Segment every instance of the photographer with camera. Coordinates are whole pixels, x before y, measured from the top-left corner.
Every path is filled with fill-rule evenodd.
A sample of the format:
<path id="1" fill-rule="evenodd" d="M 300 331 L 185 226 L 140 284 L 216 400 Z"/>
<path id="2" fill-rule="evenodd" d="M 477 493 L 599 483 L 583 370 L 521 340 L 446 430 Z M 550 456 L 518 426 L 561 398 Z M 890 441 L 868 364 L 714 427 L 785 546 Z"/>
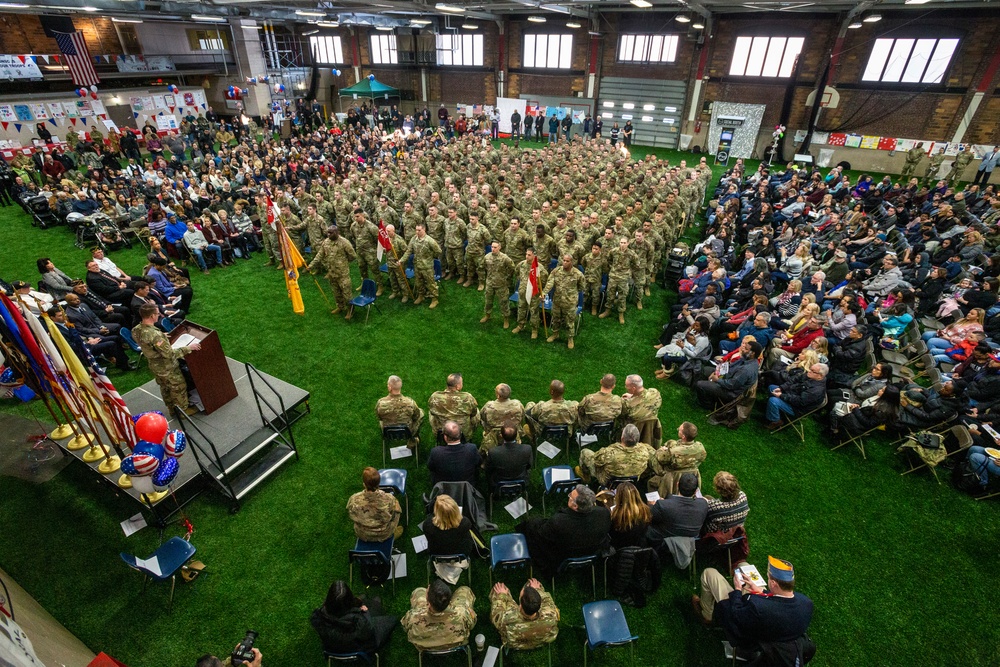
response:
<path id="1" fill-rule="evenodd" d="M 253 645 L 259 633 L 248 630 L 245 637 L 234 649 L 231 655 L 223 661 L 212 655 L 207 654 L 198 659 L 195 667 L 262 667 L 262 653 Z"/>

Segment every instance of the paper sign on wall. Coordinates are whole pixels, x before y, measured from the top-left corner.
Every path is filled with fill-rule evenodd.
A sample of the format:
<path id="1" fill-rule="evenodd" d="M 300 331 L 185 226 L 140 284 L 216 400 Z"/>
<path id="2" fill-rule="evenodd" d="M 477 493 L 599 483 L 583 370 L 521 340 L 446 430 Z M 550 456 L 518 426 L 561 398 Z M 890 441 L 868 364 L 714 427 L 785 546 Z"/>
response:
<path id="1" fill-rule="evenodd" d="M 32 113 L 37 120 L 47 120 L 49 117 L 48 110 L 45 104 L 41 103 L 42 104 L 29 104 Z"/>
<path id="2" fill-rule="evenodd" d="M 0 121 L 7 122 L 17 122 L 18 120 L 13 108 L 13 105 L 7 104 L 2 104 L 0 107 Z"/>

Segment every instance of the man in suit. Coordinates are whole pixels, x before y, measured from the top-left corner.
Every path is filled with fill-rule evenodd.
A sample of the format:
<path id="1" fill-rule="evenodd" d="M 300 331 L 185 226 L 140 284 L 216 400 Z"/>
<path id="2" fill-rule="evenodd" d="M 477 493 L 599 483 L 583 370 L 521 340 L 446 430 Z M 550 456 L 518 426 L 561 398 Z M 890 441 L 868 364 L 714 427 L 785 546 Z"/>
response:
<path id="1" fill-rule="evenodd" d="M 501 428 L 502 442 L 497 446 L 487 451 L 485 462 L 485 467 L 488 480 L 491 486 L 501 481 L 526 479 L 532 464 L 533 453 L 530 445 L 517 442 L 517 429 L 513 426 L 507 425 Z"/>
<path id="2" fill-rule="evenodd" d="M 567 558 L 594 555 L 604 550 L 608 544 L 611 519 L 609 509 L 596 505 L 596 497 L 593 491 L 581 483 L 569 495 L 567 506 L 548 518 L 535 518 L 521 522 L 515 530 L 525 535 L 536 573 L 544 577 L 552 576 L 560 564 Z"/>
<path id="3" fill-rule="evenodd" d="M 106 324 L 113 323 L 122 326 L 130 327 L 133 322 L 137 322 L 138 318 L 133 318 L 129 308 L 126 304 L 115 306 L 101 296 L 89 290 L 85 282 L 81 280 L 74 280 L 71 284 L 74 293 Z"/>
<path id="4" fill-rule="evenodd" d="M 678 494 L 674 494 L 653 503 L 651 523 L 647 533 L 647 539 L 651 545 L 660 545 L 666 537 L 698 537 L 708 512 L 708 502 L 703 498 L 695 497 L 698 487 L 698 477 L 691 473 L 686 473 L 680 477 L 678 485 Z"/>
<path id="5" fill-rule="evenodd" d="M 67 318 L 82 335 L 95 336 L 115 336 L 121 327 L 119 324 L 106 324 L 100 320 L 87 304 L 83 303 L 78 295 L 71 292 L 65 296 Z"/>
<path id="6" fill-rule="evenodd" d="M 1000 161 L 1000 147 L 994 146 L 991 152 L 985 154 L 978 168 L 973 184 L 985 186 L 989 182 L 993 170 Z"/>
<path id="7" fill-rule="evenodd" d="M 62 310 L 54 309 L 50 313 L 53 322 L 84 365 L 88 365 L 87 351 L 95 357 L 102 356 L 110 363 L 114 363 L 119 370 L 126 371 L 131 370 L 137 367 L 137 362 L 130 362 L 123 348 L 121 338 L 116 335 L 110 336 L 101 335 L 95 336 L 83 335 L 67 325 L 66 315 Z"/>
<path id="8" fill-rule="evenodd" d="M 134 292 L 127 288 L 127 283 L 112 276 L 101 269 L 97 261 L 93 259 L 86 264 L 87 271 L 86 282 L 89 289 L 112 303 L 123 304 L 130 304 Z"/>
<path id="9" fill-rule="evenodd" d="M 457 422 L 448 420 L 443 426 L 443 435 L 445 444 L 434 447 L 431 451 L 428 461 L 428 468 L 431 474 L 431 485 L 441 482 L 468 482 L 475 485 L 481 460 L 477 447 L 473 443 L 464 442 L 460 426 Z"/>

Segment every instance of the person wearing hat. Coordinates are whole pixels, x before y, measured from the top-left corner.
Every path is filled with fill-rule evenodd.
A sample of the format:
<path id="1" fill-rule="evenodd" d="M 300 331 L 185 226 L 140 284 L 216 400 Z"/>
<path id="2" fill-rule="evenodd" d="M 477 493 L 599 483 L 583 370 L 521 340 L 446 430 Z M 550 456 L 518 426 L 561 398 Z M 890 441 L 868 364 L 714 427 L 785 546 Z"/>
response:
<path id="1" fill-rule="evenodd" d="M 801 637 L 807 632 L 813 613 L 812 599 L 795 591 L 795 573 L 792 563 L 768 555 L 767 580 L 767 592 L 737 572 L 733 578 L 733 585 L 715 568 L 706 568 L 701 577 L 701 595 L 692 595 L 692 606 L 704 625 L 715 624 L 724 630 L 730 643 L 735 647 L 752 647 L 761 643 L 774 643 L 791 642 Z"/>
<path id="2" fill-rule="evenodd" d="M 21 301 L 29 310 L 34 316 L 39 316 L 41 312 L 46 312 L 51 308 L 54 303 L 54 298 L 49 294 L 33 290 L 30 284 L 24 281 L 18 280 L 14 280 L 11 284 L 15 294 L 15 299 Z"/>

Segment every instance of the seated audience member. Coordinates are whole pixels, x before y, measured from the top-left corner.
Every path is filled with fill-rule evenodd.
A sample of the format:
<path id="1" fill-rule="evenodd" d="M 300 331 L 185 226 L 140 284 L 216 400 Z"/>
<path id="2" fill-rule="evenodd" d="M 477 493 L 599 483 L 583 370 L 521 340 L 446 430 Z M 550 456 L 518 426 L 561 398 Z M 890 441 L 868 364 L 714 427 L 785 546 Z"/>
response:
<path id="1" fill-rule="evenodd" d="M 434 563 L 437 576 L 453 585 L 457 583 L 462 571 L 468 568 L 470 564 L 468 559 L 476 550 L 472 535 L 473 526 L 469 518 L 464 517 L 461 510 L 453 498 L 446 494 L 439 494 L 435 499 L 432 516 L 423 522 L 424 534 L 427 540 L 429 556 L 465 555 L 467 558 L 458 563 Z"/>
<path id="2" fill-rule="evenodd" d="M 36 263 L 44 285 L 44 290 L 57 299 L 61 299 L 72 290 L 72 286 L 73 280 L 66 274 L 62 271 L 56 268 L 49 258 L 39 258 Z"/>
<path id="3" fill-rule="evenodd" d="M 531 445 L 517 442 L 517 430 L 514 426 L 508 425 L 500 429 L 502 439 L 500 444 L 487 451 L 484 465 L 488 482 L 491 487 L 502 481 L 527 479 L 533 460 L 533 451 Z"/>
<path id="4" fill-rule="evenodd" d="M 969 448 L 968 459 L 969 464 L 978 476 L 980 485 L 985 490 L 989 484 L 990 476 L 1000 476 L 1000 460 L 989 455 L 984 447 L 974 445 Z"/>
<path id="5" fill-rule="evenodd" d="M 704 496 L 709 506 L 702 532 L 702 536 L 714 533 L 729 533 L 734 529 L 744 524 L 749 511 L 748 501 L 746 495 L 742 490 L 736 477 L 731 473 L 724 471 L 719 471 L 713 479 L 713 488 L 718 497 Z"/>
<path id="6" fill-rule="evenodd" d="M 121 327 L 116 324 L 106 324 L 91 310 L 87 304 L 83 303 L 78 295 L 70 292 L 66 297 L 66 313 L 69 320 L 81 335 L 92 336 L 103 336 L 116 335 Z"/>
<path id="7" fill-rule="evenodd" d="M 660 360 L 662 368 L 655 370 L 655 376 L 662 380 L 669 379 L 678 369 L 680 365 L 690 360 L 699 359 L 707 360 L 711 352 L 711 345 L 708 335 L 709 323 L 706 318 L 699 317 L 690 327 L 674 336 L 669 343 L 658 350 L 656 355 Z"/>
<path id="8" fill-rule="evenodd" d="M 194 256 L 204 275 L 209 273 L 208 266 L 203 256 L 206 251 L 213 253 L 218 266 L 224 266 L 221 246 L 214 243 L 210 244 L 202 231 L 197 228 L 193 222 L 187 222 L 187 230 L 183 236 L 184 241 L 187 247 Z"/>
<path id="9" fill-rule="evenodd" d="M 431 450 L 427 465 L 431 475 L 431 486 L 441 482 L 468 482 L 473 485 L 477 482 L 481 458 L 477 448 L 474 444 L 462 441 L 463 436 L 459 424 L 453 421 L 449 421 L 444 424 L 443 432 L 444 444 L 436 446 Z"/>
<path id="10" fill-rule="evenodd" d="M 612 444 L 597 451 L 581 449 L 579 463 L 576 469 L 577 474 L 588 484 L 593 477 L 603 486 L 611 477 L 630 477 L 645 478 L 650 460 L 655 451 L 649 444 L 639 442 L 639 429 L 633 424 L 628 424 L 623 428 L 619 443 Z"/>
<path id="11" fill-rule="evenodd" d="M 130 284 L 130 288 L 135 292 L 130 305 L 133 318 L 139 319 L 139 309 L 148 303 L 157 306 L 161 319 L 165 317 L 175 325 L 179 324 L 183 321 L 185 313 L 167 301 L 160 301 L 153 292 L 153 281 L 150 277 Z"/>
<path id="12" fill-rule="evenodd" d="M 383 613 L 380 600 L 376 598 L 370 600 L 359 598 L 354 595 L 346 582 L 338 580 L 332 583 L 323 604 L 312 612 L 310 621 L 320 638 L 325 651 L 330 653 L 377 652 L 387 645 L 395 628 L 400 623 L 397 617 Z"/>
<path id="13" fill-rule="evenodd" d="M 828 373 L 828 365 L 819 363 L 811 365 L 805 373 L 792 377 L 785 383 L 779 386 L 773 385 L 769 386 L 770 395 L 768 399 L 766 411 L 767 427 L 770 431 L 781 427 L 783 414 L 793 417 L 806 413 L 818 407 L 825 398 L 826 390 L 826 377 Z"/>
<path id="14" fill-rule="evenodd" d="M 188 285 L 184 285 L 171 279 L 167 267 L 167 260 L 151 253 L 147 257 L 151 264 L 147 272 L 147 276 L 155 281 L 154 286 L 157 291 L 172 302 L 177 297 L 176 305 L 178 309 L 186 313 L 190 312 L 191 302 L 193 298 L 193 289 Z"/>
<path id="15" fill-rule="evenodd" d="M 965 404 L 964 397 L 965 382 L 961 380 L 943 382 L 939 391 L 932 388 L 909 388 L 901 398 L 901 408 L 898 421 L 901 426 L 914 431 L 933 427 L 954 419 L 962 410 Z"/>
<path id="16" fill-rule="evenodd" d="M 696 382 L 695 387 L 697 398 L 702 407 L 710 410 L 714 409 L 720 404 L 726 404 L 736 399 L 758 382 L 760 366 L 758 361 L 763 348 L 754 340 L 743 340 L 738 360 L 728 362 L 724 374 L 718 366 L 707 380 Z"/>
<path id="17" fill-rule="evenodd" d="M 419 433 L 425 413 L 412 398 L 401 395 L 402 381 L 399 376 L 393 375 L 388 378 L 387 384 L 388 394 L 377 401 L 375 411 L 381 428 L 384 429 L 389 426 L 407 426 L 412 436 L 407 445 L 412 449 L 419 445 Z"/>
<path id="18" fill-rule="evenodd" d="M 807 632 L 813 613 L 813 603 L 809 598 L 795 591 L 794 569 L 791 563 L 768 555 L 767 580 L 767 593 L 738 574 L 733 577 L 733 585 L 715 568 L 707 568 L 701 575 L 701 595 L 692 596 L 692 603 L 699 618 L 706 624 L 713 624 L 722 628 L 731 644 L 738 648 L 750 648 L 763 642 L 770 643 L 791 642 L 801 637 Z"/>
<path id="19" fill-rule="evenodd" d="M 72 293 L 78 296 L 104 323 L 130 327 L 134 322 L 138 322 L 138 317 L 133 317 L 129 304 L 115 305 L 96 293 L 90 291 L 85 282 L 81 280 L 73 280 L 72 285 Z"/>
<path id="20" fill-rule="evenodd" d="M 565 387 L 564 383 L 558 380 L 552 380 L 549 389 L 550 400 L 539 402 L 529 402 L 525 407 L 526 428 L 533 437 L 537 437 L 543 426 L 564 425 L 569 426 L 571 434 L 577 421 L 578 415 L 578 402 L 564 399 Z"/>
<path id="21" fill-rule="evenodd" d="M 515 427 L 515 438 L 517 438 L 519 430 L 524 420 L 524 408 L 519 400 L 510 398 L 511 392 L 509 385 L 502 383 L 495 386 L 495 399 L 485 403 L 480 411 L 483 432 L 482 445 L 480 450 L 484 455 L 501 440 L 501 428 L 508 425 Z"/>
<path id="22" fill-rule="evenodd" d="M 829 348 L 830 355 L 829 366 L 830 364 L 829 384 L 833 387 L 846 387 L 852 383 L 865 360 L 868 350 L 868 328 L 864 323 L 852 326 L 846 337 L 838 345 L 834 345 Z"/>
<path id="23" fill-rule="evenodd" d="M 473 607 L 475 596 L 469 587 L 463 586 L 456 589 L 453 593 L 449 585 L 440 579 L 434 579 L 428 587 L 414 589 L 410 599 L 410 608 L 401 620 L 401 624 L 407 632 L 408 640 L 419 650 L 443 650 L 466 644 L 477 617 Z"/>
<path id="24" fill-rule="evenodd" d="M 683 422 L 677 429 L 678 440 L 667 440 L 650 458 L 649 463 L 652 473 L 648 481 L 648 491 L 658 491 L 662 499 L 676 492 L 681 475 L 688 473 L 696 475 L 700 484 L 701 480 L 698 468 L 707 457 L 707 453 L 703 444 L 696 440 L 698 433 L 697 426 L 689 422 Z"/>
<path id="25" fill-rule="evenodd" d="M 65 312 L 60 309 L 54 309 L 48 314 L 84 366 L 89 366 L 88 354 L 94 357 L 102 357 L 122 371 L 132 370 L 138 366 L 129 360 L 122 345 L 122 339 L 116 335 L 98 335 L 92 336 L 82 335 L 69 328 Z"/>
<path id="26" fill-rule="evenodd" d="M 807 321 L 804 327 L 790 337 L 781 336 L 773 340 L 771 349 L 768 355 L 768 367 L 772 367 L 781 358 L 793 358 L 803 350 L 808 347 L 811 342 L 817 338 L 824 337 L 823 322 L 819 317 L 813 316 Z"/>
<path id="27" fill-rule="evenodd" d="M 877 427 L 882 426 L 889 430 L 895 427 L 900 415 L 900 405 L 901 393 L 898 386 L 889 384 L 880 389 L 878 393 L 860 403 L 838 402 L 830 413 L 830 432 L 837 436 L 842 430 L 849 436 L 859 436 Z"/>
<path id="28" fill-rule="evenodd" d="M 613 393 L 616 385 L 616 377 L 612 374 L 605 374 L 600 381 L 599 391 L 585 396 L 578 404 L 578 410 L 579 428 L 585 432 L 591 425 L 596 423 L 613 422 L 620 417 L 622 410 L 622 398 Z"/>
<path id="29" fill-rule="evenodd" d="M 608 509 L 597 505 L 594 492 L 581 483 L 569 495 L 566 507 L 562 508 L 547 518 L 534 517 L 521 522 L 515 530 L 525 535 L 535 571 L 543 577 L 551 577 L 566 558 L 587 556 L 602 553 L 609 543 L 610 513 Z"/>
<path id="30" fill-rule="evenodd" d="M 636 374 L 631 374 L 626 377 L 625 385 L 626 393 L 622 395 L 623 404 L 622 415 L 623 424 L 634 424 L 639 428 L 640 434 L 639 440 L 655 448 L 659 447 L 662 439 L 661 424 L 658 417 L 658 413 L 662 403 L 662 396 L 656 388 L 645 388 L 642 377 Z"/>
<path id="31" fill-rule="evenodd" d="M 33 315 L 38 316 L 43 312 L 48 312 L 53 306 L 55 302 L 54 297 L 46 293 L 33 290 L 30 284 L 24 281 L 16 280 L 11 283 L 12 290 L 17 299 L 23 303 Z"/>
<path id="32" fill-rule="evenodd" d="M 163 259 L 165 263 L 166 271 L 171 279 L 176 281 L 179 278 L 189 279 L 190 275 L 188 269 L 182 267 L 178 267 L 171 259 L 169 255 L 165 252 L 159 239 L 152 236 L 149 240 L 150 255 L 154 255 Z M 147 254 L 147 261 L 152 262 Z"/>
<path id="33" fill-rule="evenodd" d="M 364 489 L 352 495 L 349 499 L 347 505 L 348 514 L 354 525 L 354 532 L 359 539 L 371 542 L 382 542 L 394 535 L 398 539 L 402 534 L 402 528 L 398 525 L 401 511 L 398 499 L 393 495 L 380 489 L 380 475 L 378 470 L 372 467 L 366 467 L 363 471 L 362 478 Z"/>
<path id="34" fill-rule="evenodd" d="M 538 579 L 531 578 L 525 584 L 516 603 L 505 583 L 497 582 L 490 593 L 490 618 L 499 635 L 502 646 L 520 650 L 532 650 L 555 641 L 558 635 L 560 614 L 550 593 L 546 592 Z"/>
<path id="35" fill-rule="evenodd" d="M 611 546 L 618 550 L 627 547 L 642 547 L 646 545 L 646 534 L 651 522 L 651 510 L 645 499 L 631 482 L 624 481 L 615 488 L 614 505 L 611 510 L 611 527 L 609 535 Z"/>
<path id="36" fill-rule="evenodd" d="M 93 258 L 86 265 L 87 272 L 85 280 L 88 288 L 110 302 L 120 305 L 130 303 L 133 293 L 128 287 L 125 280 L 117 279 L 104 272 Z"/>
<path id="37" fill-rule="evenodd" d="M 462 437 L 470 437 L 480 422 L 480 414 L 478 402 L 471 393 L 463 391 L 463 379 L 461 373 L 452 373 L 447 376 L 446 390 L 434 392 L 428 399 L 428 407 L 430 426 L 435 433 L 439 434 L 448 420 L 458 423 Z"/>
<path id="38" fill-rule="evenodd" d="M 766 347 L 773 340 L 775 333 L 770 325 L 771 317 L 766 311 L 760 311 L 752 319 L 748 319 L 735 330 L 736 338 L 732 340 L 723 340 L 719 342 L 720 350 L 724 353 L 728 353 L 738 348 L 747 335 L 752 336 L 762 347 Z"/>
<path id="39" fill-rule="evenodd" d="M 674 494 L 652 503 L 651 516 L 651 524 L 647 533 L 647 541 L 660 551 L 664 539 L 671 537 L 698 537 L 704 524 L 708 509 L 707 500 L 695 496 L 698 490 L 698 477 L 690 473 L 681 475 L 678 485 L 678 494 Z"/>
<path id="40" fill-rule="evenodd" d="M 124 281 L 137 279 L 137 276 L 131 276 L 122 271 L 113 260 L 105 256 L 104 250 L 99 247 L 94 247 L 91 251 L 93 261 L 97 262 L 98 266 L 100 267 L 101 271 L 115 279 L 119 279 Z"/>

